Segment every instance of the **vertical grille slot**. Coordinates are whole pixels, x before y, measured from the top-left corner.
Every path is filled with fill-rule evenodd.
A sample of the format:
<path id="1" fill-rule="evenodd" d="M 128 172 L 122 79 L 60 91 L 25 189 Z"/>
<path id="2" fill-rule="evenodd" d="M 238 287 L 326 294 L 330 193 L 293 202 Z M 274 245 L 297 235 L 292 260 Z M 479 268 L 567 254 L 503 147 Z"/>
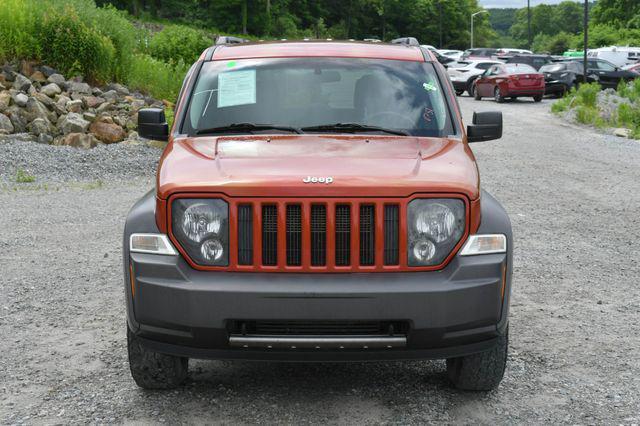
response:
<path id="1" fill-rule="evenodd" d="M 375 259 L 375 205 L 360 205 L 360 227 L 359 231 L 360 237 L 360 245 L 359 249 L 360 257 L 360 264 L 367 266 L 374 265 Z"/>
<path id="2" fill-rule="evenodd" d="M 399 262 L 399 209 L 398 205 L 384 205 L 384 265 L 397 265 Z"/>
<path id="3" fill-rule="evenodd" d="M 351 220 L 351 210 L 349 205 L 337 205 L 335 215 L 335 262 L 337 266 L 350 266 L 350 242 Z"/>
<path id="4" fill-rule="evenodd" d="M 286 210 L 286 255 L 287 265 L 294 266 L 301 266 L 302 235 L 302 230 L 301 205 L 287 205 Z"/>
<path id="5" fill-rule="evenodd" d="M 326 266 L 326 230 L 327 226 L 326 215 L 326 207 L 323 205 L 311 205 L 311 218 L 310 222 L 311 228 L 311 266 Z"/>
<path id="6" fill-rule="evenodd" d="M 253 261 L 253 210 L 251 205 L 239 205 L 238 208 L 238 265 L 251 265 Z"/>
<path id="7" fill-rule="evenodd" d="M 268 266 L 273 266 L 277 265 L 277 232 L 278 228 L 277 221 L 277 206 L 273 205 L 262 205 L 262 264 Z"/>

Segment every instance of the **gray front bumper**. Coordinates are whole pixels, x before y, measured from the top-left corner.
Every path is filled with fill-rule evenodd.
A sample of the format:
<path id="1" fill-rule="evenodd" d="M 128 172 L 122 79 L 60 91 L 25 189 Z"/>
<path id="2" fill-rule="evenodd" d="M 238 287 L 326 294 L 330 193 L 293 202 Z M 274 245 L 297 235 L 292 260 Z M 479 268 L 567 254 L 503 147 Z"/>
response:
<path id="1" fill-rule="evenodd" d="M 489 349 L 507 327 L 508 307 L 511 283 L 511 229 L 503 209 L 499 207 L 498 216 L 484 217 L 480 231 L 488 233 L 504 232 L 508 238 L 509 253 L 462 257 L 457 255 L 443 270 L 431 272 L 303 274 L 291 273 L 242 273 L 198 271 L 190 267 L 182 257 L 129 253 L 125 243 L 125 284 L 129 328 L 151 349 L 183 356 L 203 358 L 283 359 L 290 360 L 350 360 L 428 358 L 446 358 Z M 227 325 L 230 320 L 268 320 L 407 321 L 410 327 L 406 337 L 406 346 L 389 349 L 348 349 L 338 350 L 239 348 L 231 345 Z M 125 230 L 125 242 L 131 232 L 154 232 L 155 225 L 141 219 L 135 209 L 145 209 L 144 198 L 132 211 Z M 483 211 L 500 206 L 488 194 L 483 199 Z M 132 298 L 129 264 L 133 272 L 135 294 Z"/>

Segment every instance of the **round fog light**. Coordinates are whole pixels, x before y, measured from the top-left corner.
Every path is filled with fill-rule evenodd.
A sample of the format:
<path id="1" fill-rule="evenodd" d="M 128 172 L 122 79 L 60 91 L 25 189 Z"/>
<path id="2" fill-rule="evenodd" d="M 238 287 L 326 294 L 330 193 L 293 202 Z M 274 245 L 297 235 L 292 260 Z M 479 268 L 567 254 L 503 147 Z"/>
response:
<path id="1" fill-rule="evenodd" d="M 201 253 L 204 259 L 208 261 L 217 261 L 222 257 L 223 253 L 223 247 L 219 240 L 215 239 L 209 239 L 204 242 L 201 247 Z"/>
<path id="2" fill-rule="evenodd" d="M 436 249 L 434 244 L 430 239 L 422 238 L 415 241 L 413 245 L 413 255 L 416 260 L 422 263 L 430 260 L 435 254 Z"/>

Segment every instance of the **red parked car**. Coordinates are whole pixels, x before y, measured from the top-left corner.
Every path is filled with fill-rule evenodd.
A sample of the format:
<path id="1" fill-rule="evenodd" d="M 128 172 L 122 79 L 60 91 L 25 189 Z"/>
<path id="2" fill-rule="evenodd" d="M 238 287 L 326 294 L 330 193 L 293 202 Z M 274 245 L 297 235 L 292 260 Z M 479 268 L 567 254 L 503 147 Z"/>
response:
<path id="1" fill-rule="evenodd" d="M 515 99 L 518 97 L 532 97 L 536 103 L 542 100 L 545 90 L 545 84 L 544 75 L 528 65 L 512 63 L 514 64 L 496 64 L 490 68 L 476 80 L 475 85 L 474 96 L 476 100 L 480 100 L 484 97 L 494 97 L 497 103 L 502 103 L 507 98 Z"/>

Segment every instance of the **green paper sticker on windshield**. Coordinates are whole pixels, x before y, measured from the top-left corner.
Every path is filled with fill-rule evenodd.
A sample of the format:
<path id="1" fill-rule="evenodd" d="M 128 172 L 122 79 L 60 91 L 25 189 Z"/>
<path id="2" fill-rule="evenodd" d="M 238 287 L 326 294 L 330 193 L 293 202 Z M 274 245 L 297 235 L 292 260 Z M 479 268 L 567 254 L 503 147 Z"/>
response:
<path id="1" fill-rule="evenodd" d="M 430 82 L 425 82 L 427 83 L 423 83 L 423 88 L 428 91 L 437 91 L 437 87 L 433 84 Z"/>
<path id="2" fill-rule="evenodd" d="M 236 61 L 230 61 L 227 63 L 227 67 L 230 68 L 235 67 L 236 65 Z"/>

